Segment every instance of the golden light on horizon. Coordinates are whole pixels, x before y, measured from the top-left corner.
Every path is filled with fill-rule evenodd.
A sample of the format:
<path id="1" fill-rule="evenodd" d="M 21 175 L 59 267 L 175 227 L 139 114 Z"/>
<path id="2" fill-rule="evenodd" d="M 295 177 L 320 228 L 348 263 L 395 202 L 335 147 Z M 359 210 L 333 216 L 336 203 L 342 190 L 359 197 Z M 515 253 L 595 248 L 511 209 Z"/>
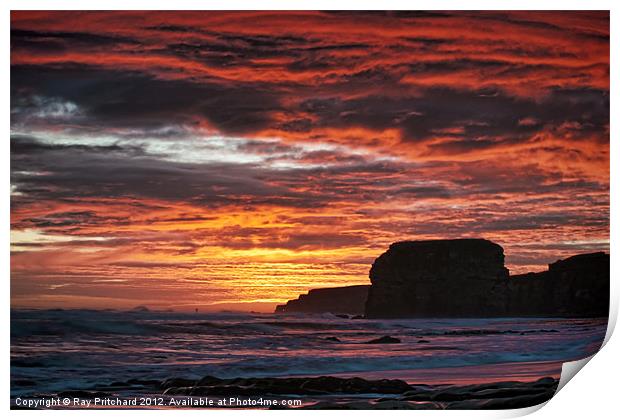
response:
<path id="1" fill-rule="evenodd" d="M 369 266 L 392 242 L 415 239 L 482 237 L 503 245 L 511 273 L 543 270 L 549 262 L 574 254 L 609 249 L 609 29 L 607 12 L 509 12 L 511 18 L 489 11 L 482 16 L 449 12 L 435 17 L 374 14 L 358 19 L 345 14 L 230 12 L 200 14 L 165 12 L 141 13 L 114 12 L 12 12 L 11 17 L 11 295 L 13 307 L 95 307 L 259 308 L 263 311 L 313 288 L 368 283 Z"/>

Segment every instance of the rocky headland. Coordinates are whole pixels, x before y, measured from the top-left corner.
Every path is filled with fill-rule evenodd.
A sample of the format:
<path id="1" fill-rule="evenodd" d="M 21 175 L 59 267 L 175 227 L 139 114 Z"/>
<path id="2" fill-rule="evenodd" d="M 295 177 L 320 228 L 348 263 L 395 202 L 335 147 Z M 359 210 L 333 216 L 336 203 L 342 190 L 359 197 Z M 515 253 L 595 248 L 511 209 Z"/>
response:
<path id="1" fill-rule="evenodd" d="M 297 299 L 289 300 L 286 304 L 276 306 L 276 312 L 279 313 L 303 312 L 308 313 L 319 313 L 328 312 L 346 314 L 359 315 L 364 314 L 365 304 L 368 293 L 369 285 L 358 285 L 356 286 L 350 286 L 329 288 L 315 289 L 310 290 L 307 294 L 300 295 Z"/>
<path id="2" fill-rule="evenodd" d="M 308 293 L 277 307 L 276 312 L 330 312 L 336 314 L 363 314 L 368 318 L 463 317 L 517 317 L 521 316 L 560 317 L 603 317 L 608 315 L 609 305 L 610 255 L 602 252 L 577 255 L 549 264 L 548 271 L 510 276 L 504 264 L 504 252 L 501 246 L 485 239 L 457 239 L 453 240 L 408 241 L 395 243 L 373 263 L 369 274 L 371 285 L 364 285 L 312 290 Z"/>
<path id="3" fill-rule="evenodd" d="M 549 264 L 548 271 L 511 276 L 507 287 L 505 313 L 509 316 L 550 316 L 573 317 L 607 317 L 609 313 L 610 285 L 610 255 L 602 252 L 577 255 Z"/>

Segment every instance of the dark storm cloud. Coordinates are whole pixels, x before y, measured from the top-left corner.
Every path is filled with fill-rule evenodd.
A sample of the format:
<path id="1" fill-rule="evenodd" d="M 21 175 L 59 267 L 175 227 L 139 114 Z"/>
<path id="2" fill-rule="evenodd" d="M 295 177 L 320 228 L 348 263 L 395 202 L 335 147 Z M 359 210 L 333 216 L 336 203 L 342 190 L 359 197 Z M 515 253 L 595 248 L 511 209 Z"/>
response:
<path id="1" fill-rule="evenodd" d="M 317 156 L 301 154 L 301 159 L 333 162 L 331 166 L 305 167 L 276 170 L 250 164 L 212 163 L 190 164 L 167 159 L 165 155 L 152 155 L 137 146 L 90 146 L 46 143 L 31 137 L 13 136 L 11 140 L 11 181 L 15 194 L 12 198 L 12 207 L 16 209 L 47 200 L 70 203 L 88 199 L 113 200 L 146 199 L 146 203 L 159 202 L 186 204 L 207 208 L 216 208 L 229 205 L 243 206 L 246 210 L 256 206 L 269 205 L 296 208 L 318 208 L 352 200 L 378 203 L 391 196 L 407 199 L 445 198 L 468 193 L 451 191 L 452 184 L 431 186 L 403 183 L 399 175 L 420 178 L 423 172 L 416 175 L 410 166 L 392 162 L 366 162 L 360 157 L 340 156 L 332 151 L 330 159 L 321 154 Z M 48 213 L 22 219 L 20 227 L 30 226 L 49 229 L 72 226 L 121 225 L 123 221 L 112 214 L 106 218 L 96 213 L 84 211 Z M 208 218 L 181 213 L 177 218 L 155 218 L 148 223 L 204 221 Z"/>
<path id="2" fill-rule="evenodd" d="M 222 246 L 233 249 L 273 248 L 303 250 L 304 249 L 314 249 L 361 245 L 368 242 L 363 234 L 319 232 L 299 232 L 298 228 L 286 229 L 265 227 L 261 228 L 250 228 L 238 226 L 232 226 L 218 229 L 213 237 L 209 236 L 209 245 Z M 208 235 L 208 230 L 202 233 Z"/>
<path id="3" fill-rule="evenodd" d="M 604 191 L 609 187 L 601 182 L 582 180 L 564 181 L 562 173 L 545 170 L 536 164 L 532 164 L 525 166 L 504 166 L 498 163 L 492 163 L 480 160 L 471 162 L 454 164 L 454 170 L 458 175 L 452 180 L 456 189 L 461 189 L 471 194 L 501 194 L 528 193 L 545 194 L 551 193 L 560 196 L 571 191 L 575 194 L 583 194 L 585 200 L 587 192 Z M 536 202 L 532 202 L 533 207 Z"/>
<path id="4" fill-rule="evenodd" d="M 432 145 L 432 153 L 456 154 L 524 141 L 544 129 L 552 130 L 567 121 L 574 122 L 572 136 L 604 136 L 609 114 L 609 91 L 590 88 L 553 88 L 539 96 L 527 97 L 511 95 L 501 89 L 485 88 L 475 89 L 420 86 L 418 94 L 357 95 L 352 100 L 339 95 L 339 91 L 363 91 L 377 85 L 393 91 L 405 90 L 400 80 L 405 73 L 415 84 L 416 77 L 457 74 L 462 71 L 514 78 L 558 70 L 559 66 L 518 64 L 496 58 L 459 58 L 448 60 L 423 60 L 412 63 L 380 64 L 357 71 L 331 76 L 329 70 L 353 67 L 363 61 L 363 56 L 333 55 L 329 51 L 348 50 L 372 51 L 373 45 L 361 43 L 333 43 L 297 36 L 273 35 L 239 35 L 194 29 L 190 27 L 163 26 L 150 29 L 171 32 L 193 32 L 210 37 L 167 44 L 157 50 L 164 55 L 171 55 L 217 67 L 248 66 L 259 72 L 266 65 L 252 60 L 280 57 L 289 59 L 283 65 L 292 73 L 311 70 L 324 71 L 333 94 L 329 96 L 315 95 L 294 105 L 296 89 L 308 96 L 306 87 L 283 80 L 228 83 L 222 80 L 194 80 L 190 77 L 166 79 L 138 70 L 111 70 L 85 65 L 13 65 L 12 70 L 12 125 L 18 127 L 54 124 L 54 117 L 66 126 L 78 126 L 88 130 L 117 127 L 144 130 L 206 124 L 226 134 L 247 134 L 275 128 L 293 134 L 307 133 L 317 128 L 363 127 L 378 131 L 395 128 L 400 130 L 405 143 L 443 135 L 454 139 Z M 20 42 L 55 42 L 72 43 L 79 50 L 83 45 L 110 46 L 132 43 L 134 39 L 81 32 L 56 32 L 13 29 L 14 48 L 21 49 Z M 78 107 L 76 114 L 39 117 L 42 104 L 64 100 Z M 440 45 L 442 40 L 412 37 L 418 43 Z M 441 131 L 456 128 L 461 131 L 447 134 Z M 536 120 L 528 124 L 521 122 L 533 116 Z"/>
<path id="5" fill-rule="evenodd" d="M 458 139 L 468 140 L 461 147 L 467 149 L 477 149 L 494 145 L 489 141 L 475 141 L 475 137 L 509 137 L 514 141 L 530 136 L 546 125 L 556 127 L 567 121 L 579 122 L 582 135 L 603 133 L 609 118 L 609 92 L 592 89 L 557 89 L 540 99 L 509 96 L 499 91 L 487 90 L 469 91 L 433 88 L 427 90 L 420 96 L 399 98 L 375 96 L 345 100 L 335 97 L 306 100 L 299 105 L 301 110 L 316 117 L 318 126 L 331 127 L 361 126 L 377 130 L 398 127 L 402 129 L 406 140 L 422 140 L 434 135 L 439 135 L 443 129 L 460 128 L 460 132 L 448 134 Z M 524 120 L 535 117 L 535 122 L 524 125 Z M 455 149 L 449 142 L 447 148 Z"/>
<path id="6" fill-rule="evenodd" d="M 103 47 L 112 48 L 118 47 L 124 44 L 135 45 L 139 44 L 138 40 L 129 37 L 117 36 L 111 36 L 86 32 L 50 31 L 44 31 L 11 29 L 11 49 L 30 51 L 33 53 L 57 53 L 72 49 L 80 49 L 99 48 Z"/>
<path id="7" fill-rule="evenodd" d="M 294 192 L 259 179 L 259 170 L 251 165 L 235 164 L 190 164 L 166 161 L 150 155 L 136 153 L 134 148 L 130 148 L 128 153 L 118 146 L 100 147 L 43 144 L 35 139 L 24 137 L 12 137 L 11 158 L 12 169 L 11 182 L 19 192 L 28 192 L 25 197 L 16 196 L 13 201 L 15 205 L 25 202 L 49 199 L 77 199 L 90 197 L 115 198 L 143 197 L 161 200 L 186 201 L 201 205 L 215 207 L 228 204 L 240 203 L 248 205 L 265 204 L 279 204 L 287 206 L 297 206 L 316 205 L 312 197 Z M 269 177 L 263 170 L 262 175 Z"/>
<path id="8" fill-rule="evenodd" d="M 74 103 L 84 112 L 86 120 L 82 119 L 82 123 L 104 126 L 145 128 L 162 127 L 177 124 L 199 124 L 204 119 L 219 129 L 229 133 L 242 133 L 266 128 L 272 121 L 271 113 L 281 108 L 276 95 L 261 88 L 248 85 L 227 86 L 222 84 L 196 83 L 186 80 L 163 80 L 140 72 L 122 71 L 107 71 L 91 67 L 79 66 L 56 67 L 52 66 L 13 66 L 11 72 L 12 82 L 11 91 L 12 113 L 12 124 L 18 125 L 35 112 L 28 99 L 32 95 L 61 99 Z"/>
<path id="9" fill-rule="evenodd" d="M 51 213 L 41 217 L 25 219 L 20 222 L 20 226 L 26 226 L 38 228 L 50 228 L 79 227 L 89 227 L 95 225 L 117 225 L 128 224 L 127 218 L 117 217 L 106 217 L 98 215 L 92 211 L 74 211 L 68 212 Z M 19 228 L 15 224 L 13 228 Z"/>
<path id="10" fill-rule="evenodd" d="M 406 180 L 424 179 L 433 166 L 415 167 L 393 162 L 366 162 L 359 158 L 340 157 L 334 153 L 333 158 L 319 157 L 318 161 L 334 161 L 332 166 L 278 170 L 272 170 L 249 164 L 233 164 L 215 163 L 193 164 L 171 161 L 162 156 L 150 155 L 138 147 L 46 144 L 29 137 L 13 136 L 11 162 L 12 167 L 11 182 L 18 194 L 11 197 L 14 208 L 48 200 L 70 202 L 93 198 L 111 200 L 141 198 L 172 203 L 183 203 L 208 208 L 236 205 L 246 208 L 263 205 L 274 205 L 292 208 L 318 208 L 349 201 L 369 203 L 380 203 L 388 199 L 411 200 L 440 199 L 457 199 L 477 194 L 485 195 L 530 192 L 560 194 L 567 191 L 582 192 L 584 201 L 588 191 L 605 189 L 605 185 L 583 181 L 565 182 L 560 174 L 550 173 L 534 166 L 520 169 L 494 166 L 484 162 L 463 163 L 454 167 L 454 180 L 436 183 L 413 184 Z M 101 216 L 86 212 L 59 212 L 24 219 L 22 225 L 50 228 L 75 225 L 120 224 L 114 215 L 104 220 Z M 207 220 L 203 216 L 181 215 L 175 219 L 153 219 L 151 223 Z"/>
<path id="11" fill-rule="evenodd" d="M 533 12 L 531 18 L 521 15 L 514 15 L 509 12 L 502 12 L 494 11 L 483 13 L 468 13 L 469 17 L 480 20 L 487 20 L 505 23 L 511 23 L 518 27 L 551 30 L 566 35 L 567 32 L 580 37 L 596 41 L 605 42 L 609 42 L 609 35 L 601 32 L 606 30 L 608 33 L 609 24 L 609 20 L 602 15 L 594 13 L 590 13 L 590 19 L 599 23 L 597 31 L 589 30 L 578 25 L 568 26 L 563 26 L 539 19 L 553 16 L 547 12 Z"/>
<path id="12" fill-rule="evenodd" d="M 373 46 L 362 43 L 355 43 L 343 44 L 325 43 L 319 38 L 309 38 L 294 36 L 257 35 L 253 36 L 236 34 L 218 33 L 210 31 L 192 30 L 188 28 L 179 28 L 179 30 L 199 36 L 188 35 L 182 42 L 172 42 L 155 51 L 163 55 L 172 55 L 180 58 L 194 61 L 216 67 L 224 67 L 247 66 L 256 70 L 270 65 L 255 61 L 261 59 L 279 58 L 296 59 L 291 64 L 287 64 L 287 68 L 292 71 L 306 70 L 314 68 L 337 67 L 348 62 L 329 54 L 333 52 L 355 50 L 366 51 Z"/>
<path id="13" fill-rule="evenodd" d="M 604 227 L 608 222 L 608 215 L 601 214 L 596 216 L 586 217 L 581 213 L 573 212 L 551 213 L 536 215 L 527 215 L 503 217 L 498 217 L 493 220 L 482 221 L 477 225 L 476 229 L 481 232 L 485 232 L 515 230 L 554 229 L 569 225 L 576 225 L 595 226 Z"/>

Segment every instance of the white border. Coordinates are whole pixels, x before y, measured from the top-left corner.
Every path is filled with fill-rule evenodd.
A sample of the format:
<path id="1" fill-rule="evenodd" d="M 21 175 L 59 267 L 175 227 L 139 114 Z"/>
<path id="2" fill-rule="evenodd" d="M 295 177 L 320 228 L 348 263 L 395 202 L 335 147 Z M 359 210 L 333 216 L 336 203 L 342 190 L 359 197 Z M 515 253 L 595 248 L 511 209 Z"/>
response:
<path id="1" fill-rule="evenodd" d="M 93 0 L 86 2 L 67 0 L 9 0 L 4 2 L 2 41 L 4 78 L 2 85 L 2 116 L 6 135 L 10 130 L 10 30 L 10 10 L 168 10 L 327 10 L 350 9 L 373 10 L 583 10 L 611 10 L 611 68 L 617 71 L 611 71 L 611 140 L 619 134 L 614 123 L 618 115 L 616 104 L 618 79 L 617 62 L 618 55 L 617 16 L 619 2 L 595 0 L 565 0 L 560 2 L 543 0 L 509 1 L 485 0 L 456 1 L 452 0 L 410 2 L 406 1 L 330 0 L 268 0 L 259 3 L 245 0 L 208 1 L 176 0 L 172 2 L 157 0 Z M 605 347 L 579 375 L 580 379 L 573 381 L 548 403 L 528 409 L 497 411 L 416 411 L 413 416 L 427 418 L 462 418 L 466 419 L 507 418 L 528 414 L 544 406 L 533 418 L 609 418 L 617 409 L 616 376 L 619 372 L 616 354 L 620 354 L 618 339 L 609 340 L 617 319 L 619 294 L 617 285 L 620 269 L 613 257 L 611 263 L 611 311 Z M 107 419 L 110 415 L 137 418 L 166 418 L 182 416 L 189 418 L 240 418 L 249 416 L 258 419 L 288 418 L 292 415 L 301 419 L 313 418 L 317 415 L 331 417 L 342 416 L 339 412 L 318 412 L 307 410 L 289 411 L 185 410 L 157 411 L 137 410 L 116 411 L 98 410 L 87 413 L 89 417 Z M 10 205 L 9 170 L 9 143 L 7 135 L 0 145 L 4 181 L 0 193 L 3 204 L 1 211 L 5 222 L 2 231 L 2 277 L 6 305 L 2 314 L 4 327 L 10 325 L 10 279 L 9 234 Z M 0 403 L 8 410 L 9 382 L 10 339 L 7 327 L 3 333 L 2 387 L 4 397 Z M 9 415 L 16 418 L 82 418 L 85 414 L 80 411 L 22 411 L 12 410 Z M 610 146 L 611 197 L 617 197 L 618 164 L 617 147 L 613 141 Z M 619 221 L 617 208 L 611 205 L 611 256 L 615 256 L 617 235 L 615 222 Z M 367 415 L 409 418 L 412 414 L 407 411 L 377 411 Z M 346 412 L 358 416 L 355 412 Z"/>

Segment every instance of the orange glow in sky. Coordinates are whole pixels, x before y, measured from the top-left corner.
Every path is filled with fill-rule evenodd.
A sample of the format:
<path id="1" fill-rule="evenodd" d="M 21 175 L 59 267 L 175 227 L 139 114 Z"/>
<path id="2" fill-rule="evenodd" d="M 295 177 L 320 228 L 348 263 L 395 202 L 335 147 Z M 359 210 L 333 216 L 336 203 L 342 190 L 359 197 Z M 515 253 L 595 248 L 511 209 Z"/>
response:
<path id="1" fill-rule="evenodd" d="M 269 309 L 312 288 L 368 283 L 369 264 L 395 240 L 482 237 L 503 245 L 511 274 L 543 269 L 551 262 L 570 255 L 609 249 L 609 14 L 605 12 L 419 12 L 403 13 L 305 12 L 12 12 L 11 19 L 11 294 L 13 307 L 62 307 L 127 308 L 139 305 L 180 310 Z"/>

